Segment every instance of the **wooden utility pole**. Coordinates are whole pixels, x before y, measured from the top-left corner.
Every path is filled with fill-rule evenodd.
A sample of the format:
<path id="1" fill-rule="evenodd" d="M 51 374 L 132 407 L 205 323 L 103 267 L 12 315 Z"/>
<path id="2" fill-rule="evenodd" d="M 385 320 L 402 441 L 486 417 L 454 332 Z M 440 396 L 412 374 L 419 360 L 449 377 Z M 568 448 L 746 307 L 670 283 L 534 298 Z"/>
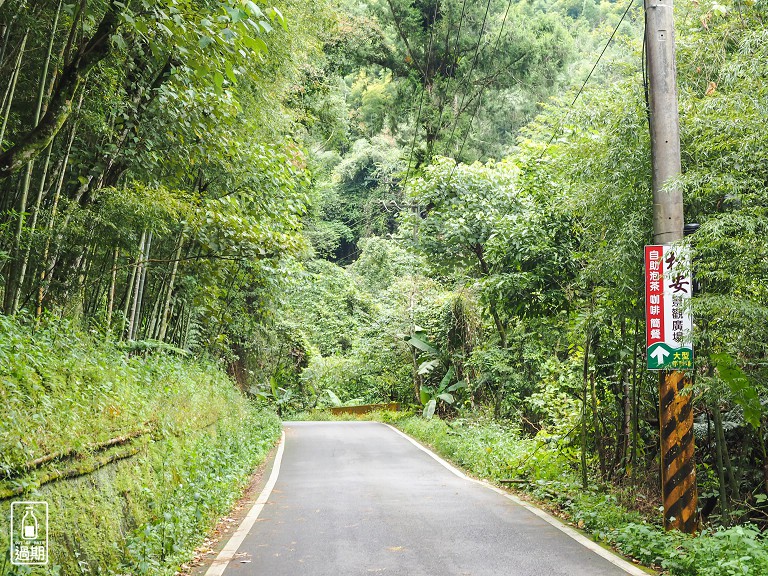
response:
<path id="1" fill-rule="evenodd" d="M 682 190 L 673 182 L 681 175 L 681 162 L 674 33 L 673 0 L 644 0 L 646 23 L 645 39 L 647 50 L 647 66 L 649 81 L 649 104 L 653 170 L 653 210 L 654 244 L 667 245 L 682 240 L 684 223 Z M 697 529 L 697 498 L 693 427 L 693 413 L 690 395 L 682 392 L 691 382 L 683 372 L 663 370 L 660 374 L 660 407 L 661 475 L 665 526 L 690 533 Z"/>

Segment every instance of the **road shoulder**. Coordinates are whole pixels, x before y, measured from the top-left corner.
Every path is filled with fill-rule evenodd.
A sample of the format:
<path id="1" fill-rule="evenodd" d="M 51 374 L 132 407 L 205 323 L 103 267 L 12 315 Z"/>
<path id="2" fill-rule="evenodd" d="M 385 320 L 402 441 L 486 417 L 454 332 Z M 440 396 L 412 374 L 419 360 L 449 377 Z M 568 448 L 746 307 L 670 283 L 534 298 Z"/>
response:
<path id="1" fill-rule="evenodd" d="M 645 576 L 659 574 L 643 566 L 634 564 L 629 560 L 621 556 L 616 552 L 596 542 L 574 527 L 568 526 L 555 516 L 530 502 L 524 500 L 509 491 L 494 485 L 484 480 L 472 477 L 464 471 L 447 461 L 417 440 L 390 424 L 384 422 L 384 425 L 403 437 L 455 475 L 467 481 L 481 485 L 501 495 L 527 510 L 562 532 L 586 548 L 633 576 Z"/>
<path id="2" fill-rule="evenodd" d="M 257 503 L 269 480 L 275 464 L 278 453 L 285 443 L 284 434 L 279 443 L 275 445 L 268 455 L 252 474 L 249 483 L 238 500 L 227 515 L 221 518 L 207 536 L 204 541 L 195 551 L 194 558 L 187 564 L 183 565 L 177 576 L 205 576 L 235 533 L 242 525 L 248 515 Z"/>

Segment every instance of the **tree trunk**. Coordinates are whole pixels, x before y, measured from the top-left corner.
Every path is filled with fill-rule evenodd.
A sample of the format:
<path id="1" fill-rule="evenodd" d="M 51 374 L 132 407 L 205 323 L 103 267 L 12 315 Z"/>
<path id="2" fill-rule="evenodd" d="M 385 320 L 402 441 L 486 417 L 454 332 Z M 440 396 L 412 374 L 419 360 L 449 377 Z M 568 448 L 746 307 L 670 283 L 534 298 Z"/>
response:
<path id="1" fill-rule="evenodd" d="M 142 323 L 142 315 L 146 282 L 148 270 L 148 263 L 153 235 L 151 231 L 147 237 L 143 259 L 140 270 L 140 275 L 141 273 L 139 288 L 138 299 L 135 303 L 136 305 L 136 317 L 133 326 L 133 332 L 130 339 L 132 340 L 136 339 L 140 331 Z"/>
<path id="2" fill-rule="evenodd" d="M 0 26 L 0 63 L 4 62 L 5 58 L 5 54 L 8 44 L 8 40 L 10 36 L 10 26 L 3 22 Z M 0 7 L 2 7 L 4 1 L 0 0 Z M 4 106 L 0 106 L 1 110 Z"/>
<path id="3" fill-rule="evenodd" d="M 414 398 L 417 405 L 421 404 L 421 379 L 418 373 L 418 351 L 413 347 L 411 347 L 411 354 Z M 416 287 L 415 272 L 412 272 L 411 279 L 411 287 L 409 297 L 409 306 L 408 310 L 410 325 L 410 333 L 415 335 L 415 309 Z M 415 243 L 418 239 L 419 208 L 415 204 L 412 209 L 414 216 L 413 223 L 412 238 Z"/>
<path id="4" fill-rule="evenodd" d="M 10 81 L 3 99 L 3 121 L 0 127 L 0 148 L 4 139 L 5 132 L 9 118 L 18 78 L 20 71 L 23 58 L 25 52 L 25 48 L 29 33 L 29 30 L 27 30 L 20 46 L 19 52 Z"/>
<path id="5" fill-rule="evenodd" d="M 626 476 L 630 454 L 632 416 L 631 392 L 630 375 L 630 369 L 627 368 L 622 371 L 622 398 L 623 418 L 622 441 L 621 450 L 622 456 L 619 462 L 624 464 L 620 465 L 624 469 L 623 475 Z"/>
<path id="6" fill-rule="evenodd" d="M 13 307 L 14 311 L 18 309 L 20 297 L 26 277 L 27 268 L 28 269 L 35 232 L 44 194 L 52 149 L 49 145 L 41 176 L 41 179 L 29 228 L 30 238 L 25 249 L 21 264 L 17 282 L 17 288 L 15 292 Z M 34 290 L 34 281 L 32 288 Z"/>
<path id="7" fill-rule="evenodd" d="M 740 499 L 740 492 L 737 479 L 735 475 L 734 467 L 733 467 L 724 434 L 724 430 L 722 426 L 722 417 L 720 414 L 720 432 L 722 436 L 723 446 L 723 459 L 731 493 L 731 502 L 738 502 Z"/>
<path id="8" fill-rule="evenodd" d="M 607 472 L 605 448 L 603 439 L 603 435 L 600 430 L 600 424 L 598 412 L 598 406 L 596 390 L 595 375 L 592 371 L 589 378 L 590 383 L 591 401 L 594 435 L 598 457 L 601 476 L 604 480 L 607 476 Z"/>
<path id="9" fill-rule="evenodd" d="M 191 325 L 192 313 L 191 306 L 185 306 L 185 316 L 182 330 L 181 339 L 181 343 L 180 347 L 186 350 L 188 346 L 189 334 L 190 329 Z"/>
<path id="10" fill-rule="evenodd" d="M 21 240 L 27 208 L 27 203 L 34 163 L 31 158 L 26 166 L 26 171 L 22 186 L 17 227 L 11 254 L 12 265 L 9 274 L 9 280 L 6 295 L 5 309 L 8 314 L 15 314 L 17 310 L 28 264 L 29 249 L 25 250 L 25 255 L 21 257 Z M 60 0 L 55 17 L 39 82 L 33 125 L 33 129 L 39 127 L 43 104 L 43 100 L 57 27 L 62 5 Z M 38 198 L 36 204 L 39 206 L 49 164 L 53 138 L 46 146 L 48 151 Z M 32 233 L 36 225 L 37 216 L 37 210 L 33 216 Z"/>
<path id="11" fill-rule="evenodd" d="M 159 325 L 161 310 L 161 303 L 164 299 L 165 287 L 166 281 L 162 279 L 158 282 L 157 293 L 155 298 L 147 328 L 145 338 L 148 339 L 156 339 L 157 332 L 159 329 Z"/>
<path id="12" fill-rule="evenodd" d="M 108 259 L 105 256 L 102 260 L 102 264 L 97 274 L 95 282 L 88 282 L 88 284 L 94 285 L 89 294 L 88 287 L 86 284 L 84 291 L 85 304 L 84 307 L 86 319 L 91 318 L 95 318 L 97 313 L 103 292 L 105 288 L 105 274 L 109 265 Z M 97 251 L 95 246 L 91 251 L 92 255 L 91 264 L 86 275 L 87 280 L 90 275 L 90 271 L 96 259 Z"/>
<path id="13" fill-rule="evenodd" d="M 19 139 L 11 148 L 0 154 L 0 179 L 5 178 L 17 172 L 38 156 L 40 152 L 46 148 L 61 129 L 73 110 L 73 99 L 89 71 L 110 53 L 110 38 L 119 25 L 116 2 L 113 0 L 109 5 L 105 14 L 91 39 L 79 50 L 74 59 L 64 68 L 57 88 L 52 96 L 48 110 L 40 122 L 30 131 Z"/>
<path id="14" fill-rule="evenodd" d="M 758 431 L 760 450 L 762 458 L 762 467 L 764 487 L 765 492 L 768 493 L 768 452 L 766 448 L 764 419 L 761 417 L 760 427 Z"/>
<path id="15" fill-rule="evenodd" d="M 149 262 L 152 240 L 153 242 L 153 234 L 151 231 L 148 236 L 144 261 L 143 271 L 143 275 L 139 307 L 139 319 L 141 319 L 141 313 L 143 312 L 145 299 L 145 295 L 148 291 L 148 281 L 147 281 L 149 269 Z M 138 336 L 143 323 L 139 321 L 136 325 L 136 336 Z"/>
<path id="16" fill-rule="evenodd" d="M 631 409 L 630 370 L 623 359 L 620 363 L 621 398 L 622 414 L 622 428 L 620 449 L 616 453 L 621 455 L 615 459 L 617 466 L 613 468 L 617 470 L 619 462 L 624 470 L 624 475 L 626 475 L 627 463 L 629 456 L 629 448 L 631 440 Z M 626 339 L 626 318 L 622 317 L 621 322 L 621 341 L 623 346 Z"/>
<path id="17" fill-rule="evenodd" d="M 128 320 L 128 315 L 132 300 L 131 296 L 133 292 L 137 274 L 139 256 L 134 263 L 129 281 L 126 287 L 124 304 L 123 305 L 120 333 L 120 340 L 127 334 L 126 323 Z M 143 250 L 143 245 L 139 248 Z"/>
<path id="18" fill-rule="evenodd" d="M 47 281 L 52 273 L 55 262 L 55 257 L 49 260 L 51 241 L 55 225 L 58 207 L 71 151 L 76 134 L 77 128 L 77 121 L 72 125 L 72 131 L 67 146 L 60 173 L 57 182 L 52 205 L 51 212 L 47 227 L 47 234 L 45 246 L 41 260 L 43 268 L 40 275 L 38 293 L 36 312 L 36 317 L 39 323 L 42 313 L 43 303 L 47 289 Z M 81 94 L 78 106 L 78 111 L 82 104 L 83 94 Z"/>
<path id="19" fill-rule="evenodd" d="M 172 321 L 173 326 L 171 330 L 171 335 L 170 342 L 176 345 L 177 347 L 182 348 L 181 337 L 181 327 L 183 323 L 183 318 L 185 311 L 185 302 L 182 300 L 173 322 Z"/>
<path id="20" fill-rule="evenodd" d="M 500 341 L 500 349 L 507 349 L 507 338 L 505 329 L 498 313 L 495 297 L 491 295 L 489 298 L 489 311 L 493 319 Z M 490 274 L 490 269 L 484 257 L 484 251 L 482 245 L 476 243 L 472 248 L 478 259 L 481 271 L 484 277 L 488 277 Z"/>
<path id="21" fill-rule="evenodd" d="M 633 480 L 635 476 L 635 469 L 637 466 L 637 453 L 638 431 L 637 413 L 638 393 L 637 387 L 638 383 L 637 365 L 639 342 L 639 318 L 636 317 L 634 333 L 633 358 L 631 372 L 631 404 L 630 408 L 631 412 L 630 416 L 631 436 L 629 452 L 629 461 L 631 468 L 630 475 Z"/>

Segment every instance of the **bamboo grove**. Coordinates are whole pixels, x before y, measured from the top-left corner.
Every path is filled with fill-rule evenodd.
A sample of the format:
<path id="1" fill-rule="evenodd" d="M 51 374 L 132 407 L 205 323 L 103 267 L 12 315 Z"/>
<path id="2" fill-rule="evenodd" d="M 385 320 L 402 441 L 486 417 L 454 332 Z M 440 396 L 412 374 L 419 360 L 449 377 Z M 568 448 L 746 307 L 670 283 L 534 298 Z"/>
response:
<path id="1" fill-rule="evenodd" d="M 3 2 L 0 8 L 0 77 L 2 81 L 0 180 L 3 309 L 6 314 L 23 313 L 39 322 L 47 313 L 72 317 L 116 339 L 161 341 L 183 348 L 202 346 L 228 350 L 225 334 L 239 313 L 258 321 L 277 282 L 281 257 L 303 250 L 298 230 L 307 201 L 301 149 L 290 136 L 295 117 L 284 105 L 302 62 L 316 49 L 312 25 L 322 21 L 323 12 L 307 2 L 268 7 L 250 2 L 228 4 L 219 2 L 82 0 L 77 2 Z M 301 31 L 287 25 L 313 12 Z M 248 321 L 235 328 L 248 332 Z"/>

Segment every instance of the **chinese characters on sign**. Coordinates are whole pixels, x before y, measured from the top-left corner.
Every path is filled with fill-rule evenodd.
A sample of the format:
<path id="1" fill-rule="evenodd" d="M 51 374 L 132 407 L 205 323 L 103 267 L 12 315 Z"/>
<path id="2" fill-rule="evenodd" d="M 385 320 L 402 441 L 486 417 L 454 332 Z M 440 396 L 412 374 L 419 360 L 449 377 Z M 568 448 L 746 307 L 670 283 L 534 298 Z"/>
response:
<path id="1" fill-rule="evenodd" d="M 688 301 L 692 294 L 689 257 L 682 247 L 654 245 L 645 247 L 646 317 L 647 341 L 647 367 L 651 370 L 687 370 L 693 368 L 693 349 L 691 339 L 692 318 L 688 309 Z"/>
<path id="2" fill-rule="evenodd" d="M 25 501 L 11 503 L 11 530 L 10 547 L 11 563 L 15 565 L 43 565 L 48 563 L 48 502 L 29 502 Z"/>

